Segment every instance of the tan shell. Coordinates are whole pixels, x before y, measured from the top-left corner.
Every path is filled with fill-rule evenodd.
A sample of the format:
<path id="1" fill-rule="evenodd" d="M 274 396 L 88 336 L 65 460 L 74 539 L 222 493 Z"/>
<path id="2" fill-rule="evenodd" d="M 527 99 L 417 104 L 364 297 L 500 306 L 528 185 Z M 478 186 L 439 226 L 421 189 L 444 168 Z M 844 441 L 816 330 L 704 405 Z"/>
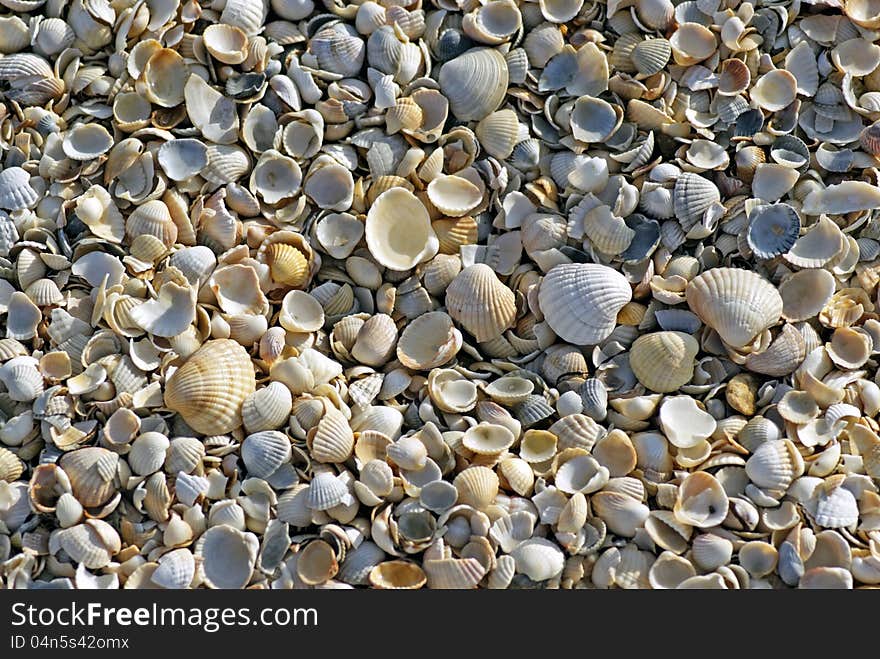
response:
<path id="1" fill-rule="evenodd" d="M 254 370 L 249 356 L 239 344 L 227 339 L 208 341 L 176 371 L 167 382 L 164 395 L 165 405 L 180 414 L 193 429 L 206 435 L 223 434 L 241 426 L 241 407 L 244 400 L 255 391 Z"/>
<path id="2" fill-rule="evenodd" d="M 512 292 L 500 282 L 493 270 L 485 264 L 476 264 L 463 269 L 448 287 L 446 293 L 446 303 L 449 315 L 458 322 L 480 342 L 484 342 L 499 336 L 512 325 L 516 314 L 515 298 Z"/>
<path id="3" fill-rule="evenodd" d="M 706 472 L 694 472 L 687 476 L 679 486 L 678 493 L 674 509 L 676 519 L 681 522 L 702 528 L 709 528 L 720 524 L 726 517 L 728 513 L 728 497 L 721 485 L 714 476 Z"/>
<path id="4" fill-rule="evenodd" d="M 671 332 L 667 331 L 644 335 L 635 340 L 630 352 L 630 365 L 639 381 L 648 389 L 663 393 L 674 391 L 691 380 L 693 376 L 694 366 L 694 359 L 699 351 L 699 345 L 694 338 L 681 332 Z"/>
<path id="5" fill-rule="evenodd" d="M 88 447 L 64 454 L 58 462 L 69 478 L 73 494 L 84 507 L 91 508 L 103 505 L 112 497 L 116 490 L 114 483 L 116 476 L 118 458 L 117 454 L 102 448 L 94 447 Z"/>

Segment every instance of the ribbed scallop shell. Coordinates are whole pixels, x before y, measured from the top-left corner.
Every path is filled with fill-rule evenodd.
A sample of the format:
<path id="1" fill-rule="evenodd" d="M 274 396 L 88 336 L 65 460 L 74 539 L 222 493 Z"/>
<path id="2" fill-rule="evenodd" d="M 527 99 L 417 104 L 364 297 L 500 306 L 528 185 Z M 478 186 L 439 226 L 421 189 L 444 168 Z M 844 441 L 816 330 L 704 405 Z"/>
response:
<path id="1" fill-rule="evenodd" d="M 171 441 L 165 462 L 165 471 L 170 474 L 178 474 L 181 472 L 188 474 L 195 471 L 201 464 L 206 452 L 205 446 L 199 439 L 192 437 L 176 437 Z"/>
<path id="2" fill-rule="evenodd" d="M 218 339 L 206 343 L 183 364 L 171 377 L 166 384 L 164 398 L 166 406 L 180 414 L 186 423 L 198 432 L 208 435 L 224 434 L 241 426 L 241 404 L 255 389 L 254 369 L 249 356 L 242 346 L 228 339 Z"/>
<path id="3" fill-rule="evenodd" d="M 764 330 L 776 324 L 782 312 L 782 300 L 775 287 L 755 272 L 731 268 L 714 268 L 701 273 L 687 285 L 686 296 L 689 307 L 708 325 L 713 328 L 728 345 L 737 348 L 744 347 Z"/>
<path id="4" fill-rule="evenodd" d="M 757 446 L 752 455 L 748 460 L 745 468 L 750 480 L 759 487 L 767 489 L 780 490 L 786 490 L 793 480 L 802 474 L 804 470 L 804 462 L 796 448 L 789 440 L 780 439 L 767 441 Z"/>
<path id="5" fill-rule="evenodd" d="M 309 450 L 313 459 L 326 463 L 343 463 L 351 456 L 354 445 L 354 436 L 346 418 L 343 414 L 334 409 L 328 409 L 309 437 Z"/>
<path id="6" fill-rule="evenodd" d="M 88 508 L 97 507 L 107 502 L 115 492 L 115 486 L 114 481 L 116 474 L 118 455 L 108 450 L 97 447 L 87 447 L 64 454 L 59 461 L 59 465 L 65 472 L 69 478 L 74 495 L 81 504 Z"/>
<path id="7" fill-rule="evenodd" d="M 460 121 L 479 121 L 498 108 L 507 94 L 508 80 L 508 71 L 506 61 L 499 51 L 491 48 L 477 48 L 468 51 L 444 64 L 440 69 L 438 81 L 443 94 L 448 98 L 452 112 Z"/>
<path id="8" fill-rule="evenodd" d="M 616 256 L 627 250 L 637 233 L 629 227 L 622 218 L 615 216 L 609 206 L 601 205 L 586 213 L 583 220 L 583 227 L 586 235 L 598 251 L 611 256 Z"/>
<path id="9" fill-rule="evenodd" d="M 664 393 L 675 391 L 693 378 L 694 359 L 699 351 L 699 343 L 691 336 L 681 332 L 665 331 L 640 336 L 634 343 L 630 351 L 630 366 L 641 384 L 653 391 Z"/>
<path id="10" fill-rule="evenodd" d="M 666 39 L 654 38 L 640 42 L 632 51 L 630 56 L 636 69 L 640 74 L 649 76 L 661 71 L 666 65 L 671 57 L 672 51 L 670 44 Z"/>
<path id="11" fill-rule="evenodd" d="M 458 322 L 480 342 L 484 342 L 499 336 L 514 323 L 516 312 L 515 296 L 512 291 L 501 282 L 490 267 L 484 264 L 476 264 L 463 269 L 448 287 L 446 293 L 446 303 L 449 315 Z"/>
<path id="12" fill-rule="evenodd" d="M 31 207 L 37 202 L 39 195 L 30 184 L 30 174 L 20 167 L 6 167 L 0 174 L 0 208 L 12 211 L 21 210 Z M 0 62 L 6 61 L 3 57 Z"/>
<path id="13" fill-rule="evenodd" d="M 799 331 L 791 325 L 786 324 L 768 348 L 764 352 L 750 354 L 747 358 L 745 364 L 746 368 L 751 371 L 775 377 L 781 377 L 791 373 L 800 366 L 807 353 L 805 340 Z"/>
<path id="14" fill-rule="evenodd" d="M 520 141 L 519 122 L 516 113 L 508 109 L 504 109 L 495 112 L 482 119 L 475 128 L 475 133 L 485 151 L 490 155 L 500 159 L 506 159 L 512 154 L 514 146 Z"/>
<path id="15" fill-rule="evenodd" d="M 449 558 L 437 560 L 424 560 L 423 568 L 427 577 L 427 584 L 430 589 L 473 589 L 479 584 L 486 572 L 482 564 L 475 558 L 464 558 L 460 559 Z"/>
<path id="16" fill-rule="evenodd" d="M 308 493 L 307 502 L 310 509 L 318 511 L 323 511 L 334 507 L 344 502 L 349 495 L 348 491 L 344 483 L 336 477 L 333 473 L 327 472 L 323 472 L 316 475 L 310 483 Z"/>
<path id="17" fill-rule="evenodd" d="M 705 212 L 711 206 L 720 201 L 720 194 L 716 185 L 707 179 L 697 174 L 686 172 L 676 179 L 674 190 L 674 207 L 675 215 L 684 229 L 688 231 L 701 221 Z"/>
<path id="18" fill-rule="evenodd" d="M 269 5 L 268 0 L 227 0 L 220 16 L 220 23 L 234 26 L 240 28 L 249 36 L 256 35 L 263 27 L 268 13 Z"/>
<path id="19" fill-rule="evenodd" d="M 249 475 L 258 478 L 268 478 L 283 464 L 291 459 L 291 442 L 285 434 L 274 430 L 267 430 L 252 434 L 245 438 L 241 446 L 241 455 Z"/>
<path id="20" fill-rule="evenodd" d="M 130 242 L 142 234 L 152 235 L 157 238 L 167 247 L 173 246 L 177 239 L 178 231 L 168 208 L 161 200 L 152 200 L 136 208 L 126 220 L 125 224 L 126 234 Z"/>
<path id="21" fill-rule="evenodd" d="M 458 502 L 462 504 L 469 505 L 478 510 L 483 510 L 493 503 L 499 489 L 499 480 L 495 472 L 484 466 L 474 466 L 466 469 L 458 474 L 452 482 L 459 494 Z"/>
<path id="22" fill-rule="evenodd" d="M 161 469 L 166 459 L 167 451 L 170 446 L 170 442 L 166 436 L 157 432 L 147 432 L 135 439 L 127 456 L 127 462 L 135 474 L 144 476 L 149 475 Z"/>
<path id="23" fill-rule="evenodd" d="M 565 564 L 565 556 L 557 545 L 544 538 L 532 538 L 518 545 L 510 554 L 516 562 L 516 572 L 527 575 L 532 581 L 545 581 L 561 574 Z"/>
<path id="24" fill-rule="evenodd" d="M 594 345 L 605 339 L 615 328 L 617 312 L 631 300 L 632 292 L 626 279 L 618 272 L 608 267 L 596 264 L 562 264 L 551 269 L 544 278 L 539 291 L 539 304 L 547 322 L 556 334 L 566 341 L 575 345 Z"/>
<path id="25" fill-rule="evenodd" d="M 0 480 L 8 482 L 15 482 L 24 471 L 24 463 L 11 451 L 4 448 L 0 448 Z"/>
<path id="26" fill-rule="evenodd" d="M 265 430 L 274 430 L 279 428 L 287 422 L 290 416 L 292 408 L 292 394 L 286 386 L 278 382 L 271 382 L 266 386 L 258 390 L 246 398 L 242 404 L 241 414 L 244 427 L 246 431 L 253 433 Z"/>
<path id="27" fill-rule="evenodd" d="M 379 367 L 390 361 L 395 352 L 398 338 L 397 328 L 391 317 L 386 314 L 378 314 L 368 319 L 359 330 L 353 346 L 350 351 L 353 358 L 362 364 Z"/>

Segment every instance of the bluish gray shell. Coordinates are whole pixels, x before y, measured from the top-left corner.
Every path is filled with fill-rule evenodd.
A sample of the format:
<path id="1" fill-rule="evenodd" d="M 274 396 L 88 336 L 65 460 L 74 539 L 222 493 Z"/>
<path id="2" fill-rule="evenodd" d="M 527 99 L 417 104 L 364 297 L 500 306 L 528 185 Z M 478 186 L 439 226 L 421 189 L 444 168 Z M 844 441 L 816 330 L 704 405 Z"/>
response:
<path id="1" fill-rule="evenodd" d="M 761 258 L 768 259 L 787 252 L 794 244 L 798 237 L 800 229 L 800 219 L 795 209 L 786 204 L 760 205 L 750 213 L 750 222 L 746 237 L 749 246 L 755 255 Z"/>

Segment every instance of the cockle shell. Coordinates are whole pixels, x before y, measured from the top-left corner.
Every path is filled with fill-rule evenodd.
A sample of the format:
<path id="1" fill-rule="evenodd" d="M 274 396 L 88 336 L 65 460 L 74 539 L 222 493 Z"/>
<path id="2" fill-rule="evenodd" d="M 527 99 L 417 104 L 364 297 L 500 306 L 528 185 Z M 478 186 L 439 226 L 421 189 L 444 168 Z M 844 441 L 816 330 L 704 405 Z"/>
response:
<path id="1" fill-rule="evenodd" d="M 703 528 L 709 528 L 720 524 L 728 514 L 728 497 L 721 485 L 714 476 L 706 472 L 694 472 L 686 477 L 679 487 L 674 510 L 675 516 L 680 522 Z"/>
<path id="2" fill-rule="evenodd" d="M 692 311 L 717 332 L 726 343 L 737 348 L 747 345 L 758 334 L 777 322 L 782 312 L 782 300 L 776 288 L 756 273 L 745 270 L 729 268 L 713 268 L 699 275 L 688 284 L 686 291 L 687 302 Z"/>
<path id="3" fill-rule="evenodd" d="M 456 277 L 446 290 L 446 304 L 450 317 L 458 322 L 480 342 L 484 342 L 501 335 L 503 331 L 512 326 L 516 313 L 515 299 L 510 289 L 503 285 L 491 268 L 484 264 L 476 264 L 463 269 Z"/>
<path id="4" fill-rule="evenodd" d="M 615 326 L 617 313 L 632 297 L 631 289 L 623 276 L 610 268 L 596 264 L 567 264 L 557 266 L 549 271 L 542 282 L 539 293 L 539 303 L 546 319 L 553 331 L 566 341 L 575 345 L 594 345 L 606 338 Z"/>
<path id="5" fill-rule="evenodd" d="M 233 430 L 241 425 L 241 404 L 255 389 L 254 370 L 247 352 L 238 344 L 225 338 L 208 342 L 187 360 L 167 381 L 164 397 L 165 403 L 169 408 L 178 412 L 193 429 L 207 435 L 221 434 Z"/>
<path id="6" fill-rule="evenodd" d="M 373 203 L 367 215 L 365 230 L 366 241 L 372 255 L 384 266 L 396 270 L 406 270 L 433 257 L 439 249 L 439 242 L 430 224 L 430 218 L 423 204 L 410 192 L 404 188 L 392 188 L 381 194 Z"/>
<path id="7" fill-rule="evenodd" d="M 681 332 L 666 331 L 641 336 L 634 343 L 630 352 L 630 365 L 639 381 L 648 389 L 664 393 L 674 391 L 691 380 L 694 368 L 694 360 L 700 347 L 694 338 Z"/>
<path id="8" fill-rule="evenodd" d="M 245 587 L 250 580 L 256 560 L 259 547 L 259 542 L 253 533 L 240 531 L 225 524 L 210 527 L 200 538 L 196 546 L 195 555 L 201 559 L 199 570 L 208 586 L 223 589 L 240 589 Z"/>
<path id="9" fill-rule="evenodd" d="M 508 72 L 506 62 L 498 51 L 490 48 L 474 48 L 447 62 L 441 67 L 438 80 L 442 91 L 449 100 L 451 111 L 461 121 L 479 121 L 498 108 L 505 96 L 508 84 Z"/>

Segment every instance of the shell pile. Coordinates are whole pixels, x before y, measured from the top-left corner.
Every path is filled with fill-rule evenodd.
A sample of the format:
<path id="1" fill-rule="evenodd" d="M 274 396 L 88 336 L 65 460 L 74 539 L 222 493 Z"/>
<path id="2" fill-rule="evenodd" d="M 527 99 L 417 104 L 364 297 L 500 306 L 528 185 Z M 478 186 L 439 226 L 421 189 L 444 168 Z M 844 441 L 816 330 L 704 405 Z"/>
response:
<path id="1" fill-rule="evenodd" d="M 866 588 L 880 584 L 880 299 L 880 4 L 875 0 L 430 0 L 0 0 L 0 585 L 10 588 L 820 588 Z"/>

